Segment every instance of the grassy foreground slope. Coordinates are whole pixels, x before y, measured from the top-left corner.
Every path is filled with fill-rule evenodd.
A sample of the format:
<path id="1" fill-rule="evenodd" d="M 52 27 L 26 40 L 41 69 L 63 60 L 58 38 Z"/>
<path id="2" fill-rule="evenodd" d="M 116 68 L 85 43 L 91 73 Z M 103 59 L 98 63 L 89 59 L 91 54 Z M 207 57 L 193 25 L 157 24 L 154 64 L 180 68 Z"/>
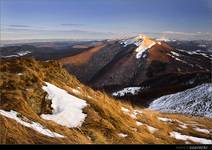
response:
<path id="1" fill-rule="evenodd" d="M 15 120 L 0 114 L 0 144 L 42 144 L 46 143 L 51 144 L 55 143 L 64 144 L 68 143 L 71 144 L 85 143 L 83 144 L 99 143 L 103 143 L 107 144 L 112 143 L 127 143 L 131 144 L 136 143 L 142 144 L 143 143 L 147 144 L 158 143 L 164 144 L 173 143 L 181 144 L 188 143 L 197 143 L 203 139 L 210 142 L 212 137 L 211 135 L 212 121 L 206 118 L 188 116 L 177 114 L 170 114 L 155 112 L 147 109 L 133 108 L 130 104 L 118 101 L 101 92 L 92 90 L 92 89 L 82 84 L 73 76 L 66 71 L 58 61 L 36 61 L 32 59 L 27 59 L 18 58 L 14 59 L 7 59 L 1 60 L 0 71 L 1 80 L 0 81 L 1 94 L 0 109 L 6 111 L 15 111 L 19 113 L 19 118 L 27 118 L 27 119 L 40 124 L 44 127 L 52 131 L 64 136 L 63 138 L 46 136 L 36 131 L 29 127 L 24 126 Z M 40 116 L 42 114 L 48 114 L 52 113 L 51 102 L 47 99 L 47 94 L 42 88 L 45 84 L 46 81 L 58 87 L 67 91 L 71 94 L 86 101 L 88 106 L 83 109 L 83 113 L 87 114 L 87 116 L 81 127 L 73 128 L 62 126 L 52 121 L 43 120 Z M 173 134 L 173 131 L 192 138 L 177 139 Z M 194 136 L 197 140 L 192 140 Z"/>

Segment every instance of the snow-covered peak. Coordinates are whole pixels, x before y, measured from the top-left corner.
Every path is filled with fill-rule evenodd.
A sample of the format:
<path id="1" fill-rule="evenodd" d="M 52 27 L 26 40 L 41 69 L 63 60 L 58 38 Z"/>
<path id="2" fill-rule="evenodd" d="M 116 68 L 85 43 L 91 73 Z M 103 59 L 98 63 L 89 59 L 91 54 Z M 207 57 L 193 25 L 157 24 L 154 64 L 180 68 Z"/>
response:
<path id="1" fill-rule="evenodd" d="M 124 45 L 124 47 L 125 47 L 129 45 L 134 44 L 137 48 L 134 50 L 137 52 L 136 57 L 138 59 L 142 58 L 140 57 L 145 57 L 144 52 L 145 54 L 146 50 L 150 49 L 152 47 L 157 43 L 158 43 L 158 42 L 152 39 L 145 35 L 141 34 L 140 34 L 137 36 L 126 40 L 122 40 L 120 43 Z"/>
<path id="2" fill-rule="evenodd" d="M 126 39 L 122 40 L 121 41 L 120 43 L 124 45 L 125 48 L 127 46 L 133 44 L 137 46 L 140 46 L 144 40 L 148 38 L 146 35 L 140 34 L 138 36 Z"/>

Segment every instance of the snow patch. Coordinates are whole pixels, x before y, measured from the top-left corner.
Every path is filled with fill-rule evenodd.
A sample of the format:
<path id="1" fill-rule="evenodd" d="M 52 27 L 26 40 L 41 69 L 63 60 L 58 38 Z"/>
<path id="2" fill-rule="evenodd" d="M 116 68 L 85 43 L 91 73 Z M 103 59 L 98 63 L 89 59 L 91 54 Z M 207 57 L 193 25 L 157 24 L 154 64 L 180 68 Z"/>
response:
<path id="1" fill-rule="evenodd" d="M 158 117 L 158 120 L 165 122 L 177 122 L 180 127 L 185 129 L 186 127 L 187 129 L 187 124 L 184 123 L 180 121 L 179 120 L 166 118 Z"/>
<path id="2" fill-rule="evenodd" d="M 179 51 L 184 52 L 191 55 L 201 55 L 210 59 L 212 59 L 211 56 L 211 55 L 203 53 L 203 52 L 200 51 L 202 50 L 190 51 L 179 49 L 178 49 Z"/>
<path id="3" fill-rule="evenodd" d="M 212 144 L 212 140 L 207 139 L 203 138 L 199 138 L 191 136 L 186 135 L 182 135 L 181 133 L 173 131 L 174 132 L 170 132 L 170 136 L 178 140 L 182 140 L 187 141 L 187 140 L 202 144 Z"/>
<path id="4" fill-rule="evenodd" d="M 23 56 L 28 54 L 32 52 L 29 51 L 21 51 L 17 53 L 19 56 Z"/>
<path id="5" fill-rule="evenodd" d="M 206 48 L 208 46 L 204 44 L 200 44 L 200 45 L 197 46 L 199 47 Z"/>
<path id="6" fill-rule="evenodd" d="M 166 118 L 158 117 L 159 120 L 165 122 L 173 122 L 173 120 L 168 118 Z"/>
<path id="7" fill-rule="evenodd" d="M 131 127 L 132 131 L 137 132 L 137 128 L 132 128 Z"/>
<path id="8" fill-rule="evenodd" d="M 122 107 L 121 106 L 121 110 L 125 113 L 129 113 L 131 111 L 129 109 Z"/>
<path id="9" fill-rule="evenodd" d="M 140 110 L 134 109 L 133 112 L 136 116 L 138 114 L 142 114 L 144 113 Z"/>
<path id="10" fill-rule="evenodd" d="M 140 114 L 144 113 L 140 110 L 134 109 L 136 110 L 130 111 L 129 109 L 122 107 L 121 108 L 121 109 L 124 113 L 129 115 L 132 119 L 137 119 L 137 115 Z"/>
<path id="11" fill-rule="evenodd" d="M 138 121 L 136 121 L 136 125 L 139 126 L 143 125 L 143 123 Z"/>
<path id="12" fill-rule="evenodd" d="M 127 134 L 122 133 L 118 133 L 118 136 L 124 138 L 128 136 Z"/>
<path id="13" fill-rule="evenodd" d="M 158 129 L 148 125 L 146 125 L 149 132 L 153 134 L 154 132 L 158 131 Z"/>
<path id="14" fill-rule="evenodd" d="M 17 52 L 17 54 L 5 56 L 0 56 L 4 58 L 18 57 L 26 55 L 32 52 L 28 51 L 19 51 L 21 52 Z"/>
<path id="15" fill-rule="evenodd" d="M 9 55 L 7 56 L 0 56 L 4 58 L 5 58 L 18 57 L 20 56 L 18 55 Z"/>
<path id="16" fill-rule="evenodd" d="M 192 128 L 196 131 L 201 132 L 207 134 L 208 134 L 211 132 L 207 129 L 203 129 L 198 127 L 194 127 L 196 128 Z"/>
<path id="17" fill-rule="evenodd" d="M 113 96 L 120 96 L 118 97 L 124 96 L 128 94 L 130 94 L 134 95 L 138 94 L 138 92 L 143 88 L 139 87 L 128 87 L 126 88 L 125 88 L 116 92 L 112 93 Z"/>
<path id="18" fill-rule="evenodd" d="M 77 95 L 81 93 L 80 91 L 76 89 L 72 89 L 72 91 L 74 94 L 78 94 Z"/>
<path id="19" fill-rule="evenodd" d="M 130 116 L 132 119 L 137 119 L 137 116 L 133 113 L 131 113 Z"/>
<path id="20" fill-rule="evenodd" d="M 55 132 L 53 132 L 48 129 L 47 129 L 39 123 L 38 123 L 31 121 L 27 118 L 23 116 L 23 118 L 19 118 L 18 115 L 21 115 L 15 111 L 11 110 L 12 111 L 8 111 L 0 110 L 0 114 L 8 118 L 12 119 L 16 121 L 22 125 L 26 127 L 30 128 L 40 133 L 49 137 L 58 138 L 64 138 L 64 136 Z"/>
<path id="21" fill-rule="evenodd" d="M 47 82 L 45 82 L 46 84 L 47 85 L 42 87 L 44 91 L 46 91 L 48 94 L 48 98 L 53 101 L 51 106 L 53 109 L 53 110 L 52 114 L 42 114 L 41 116 L 42 118 L 47 120 L 51 120 L 63 126 L 65 126 L 71 128 L 76 127 L 80 127 L 84 121 L 87 115 L 83 113 L 83 111 L 82 109 L 87 106 L 87 105 L 86 101 L 71 95 L 66 91 L 55 86 Z"/>
<path id="22" fill-rule="evenodd" d="M 180 57 L 178 56 L 181 56 L 177 53 L 173 51 L 169 52 L 173 55 Z"/>
<path id="23" fill-rule="evenodd" d="M 179 124 L 180 127 L 184 129 L 188 128 L 187 127 L 187 125 L 185 124 Z"/>
<path id="24" fill-rule="evenodd" d="M 151 103 L 150 104 L 149 108 L 155 110 L 157 110 L 162 112 L 177 113 L 181 113 L 186 114 L 203 116 L 207 117 L 212 118 L 212 100 L 211 102 L 212 96 L 212 92 L 210 92 L 212 87 L 212 84 L 210 83 L 206 84 L 203 84 L 190 89 L 184 90 L 186 91 L 179 92 L 175 94 L 171 94 L 169 95 L 163 96 L 155 100 Z"/>
<path id="25" fill-rule="evenodd" d="M 181 62 L 185 64 L 192 65 L 192 66 L 194 65 L 190 64 L 183 60 L 178 58 L 178 57 L 175 56 L 177 55 L 167 54 L 168 55 L 175 59 L 176 60 Z"/>

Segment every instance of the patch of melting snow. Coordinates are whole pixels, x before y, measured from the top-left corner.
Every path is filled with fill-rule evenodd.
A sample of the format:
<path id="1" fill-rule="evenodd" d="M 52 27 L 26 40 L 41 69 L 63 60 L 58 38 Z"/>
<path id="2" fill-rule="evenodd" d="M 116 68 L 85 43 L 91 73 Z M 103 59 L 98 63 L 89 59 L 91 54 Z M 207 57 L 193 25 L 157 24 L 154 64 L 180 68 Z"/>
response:
<path id="1" fill-rule="evenodd" d="M 158 117 L 159 120 L 165 122 L 173 122 L 173 120 L 168 118 L 166 118 Z"/>
<path id="2" fill-rule="evenodd" d="M 196 128 L 192 128 L 196 131 L 201 132 L 206 134 L 210 134 L 211 132 L 207 129 L 200 128 L 198 127 L 194 127 Z"/>
<path id="3" fill-rule="evenodd" d="M 173 55 L 180 57 L 178 56 L 181 56 L 177 53 L 173 51 L 169 52 Z"/>
<path id="4" fill-rule="evenodd" d="M 132 119 L 137 119 L 137 115 L 140 114 L 144 113 L 143 112 L 139 110 L 133 110 L 130 115 Z"/>
<path id="5" fill-rule="evenodd" d="M 132 119 L 137 119 L 137 115 L 140 114 L 144 113 L 140 110 L 134 109 L 136 110 L 130 111 L 129 109 L 122 107 L 121 108 L 121 109 L 124 113 L 129 115 Z"/>
<path id="6" fill-rule="evenodd" d="M 141 89 L 141 87 L 128 87 L 126 88 L 125 88 L 119 91 L 112 93 L 113 96 L 123 96 L 127 94 L 132 94 L 133 95 L 138 94 L 138 93 Z"/>
<path id="7" fill-rule="evenodd" d="M 5 58 L 18 57 L 20 56 L 18 55 L 9 55 L 7 56 L 0 56 L 4 58 Z"/>
<path id="8" fill-rule="evenodd" d="M 87 135 L 86 138 L 87 136 L 88 140 L 92 141 L 91 140 L 91 137 Z"/>
<path id="9" fill-rule="evenodd" d="M 28 54 L 32 52 L 29 51 L 21 51 L 17 53 L 19 56 L 23 56 Z"/>
<path id="10" fill-rule="evenodd" d="M 8 118 L 12 119 L 16 121 L 22 125 L 26 127 L 30 128 L 40 133 L 49 137 L 58 138 L 64 138 L 64 136 L 55 132 L 53 132 L 48 129 L 47 129 L 39 123 L 34 122 L 25 117 L 23 117 L 23 119 L 18 117 L 19 113 L 15 111 L 11 110 L 11 111 L 0 110 L 0 114 Z"/>
<path id="11" fill-rule="evenodd" d="M 124 138 L 128 136 L 127 134 L 122 133 L 118 133 L 118 136 Z"/>
<path id="12" fill-rule="evenodd" d="M 26 55 L 32 52 L 28 51 L 21 51 L 19 52 L 18 53 L 14 55 L 3 56 L 1 57 L 5 58 L 18 57 Z"/>
<path id="13" fill-rule="evenodd" d="M 187 125 L 185 124 L 179 124 L 179 128 L 180 127 L 184 129 L 188 128 L 187 127 Z"/>
<path id="14" fill-rule="evenodd" d="M 188 51 L 180 49 L 178 49 L 179 51 L 184 52 L 191 55 L 201 55 L 210 59 L 211 59 L 211 55 L 207 55 L 207 54 L 201 52 L 201 50 L 192 51 Z"/>
<path id="15" fill-rule="evenodd" d="M 204 53 L 198 53 L 201 55 L 205 57 L 210 58 L 210 55 L 208 55 Z"/>
<path id="16" fill-rule="evenodd" d="M 142 114 L 144 113 L 140 110 L 134 109 L 133 112 L 133 114 L 138 115 L 138 114 Z"/>
<path id="17" fill-rule="evenodd" d="M 174 122 L 174 121 L 180 124 L 178 124 L 181 128 L 185 128 L 183 129 L 187 128 L 187 124 L 184 123 L 178 120 L 174 119 L 166 118 L 158 117 L 158 120 L 165 122 Z"/>
<path id="18" fill-rule="evenodd" d="M 202 144 L 212 144 L 212 140 L 207 139 L 203 138 L 199 138 L 191 136 L 185 135 L 182 134 L 178 132 L 172 131 L 171 133 L 170 131 L 170 136 L 178 140 L 182 140 L 187 141 L 187 140 Z"/>
<path id="19" fill-rule="evenodd" d="M 132 131 L 137 132 L 137 128 L 132 128 L 131 127 Z"/>
<path id="20" fill-rule="evenodd" d="M 201 44 L 197 46 L 202 47 L 204 48 L 208 46 L 204 44 Z"/>
<path id="21" fill-rule="evenodd" d="M 124 107 L 121 107 L 121 110 L 125 113 L 129 113 L 130 111 L 130 110 Z"/>
<path id="22" fill-rule="evenodd" d="M 178 49 L 179 51 L 184 52 L 191 55 L 195 54 L 199 54 L 197 52 L 193 51 L 189 51 L 181 49 Z"/>
<path id="23" fill-rule="evenodd" d="M 176 57 L 175 55 L 167 54 L 168 55 L 175 59 L 176 60 L 181 62 L 185 64 L 192 65 L 192 64 L 187 63 L 187 62 Z"/>
<path id="24" fill-rule="evenodd" d="M 88 114 L 84 114 L 82 109 L 87 106 L 87 105 L 86 101 L 71 95 L 66 91 L 55 86 L 47 82 L 45 82 L 46 84 L 47 85 L 42 87 L 44 91 L 46 91 L 48 94 L 48 98 L 53 101 L 51 106 L 53 109 L 53 110 L 52 114 L 43 114 L 40 116 L 44 119 L 53 121 L 63 126 L 65 126 L 71 128 L 76 127 L 80 127 L 84 121 L 87 115 Z"/>
<path id="25" fill-rule="evenodd" d="M 184 129 L 188 128 L 188 126 L 187 128 L 188 124 L 186 124 L 178 120 L 174 120 L 178 123 L 179 127 L 180 127 Z"/>
<path id="26" fill-rule="evenodd" d="M 207 92 L 212 92 L 212 86 L 207 89 L 209 91 Z"/>
<path id="27" fill-rule="evenodd" d="M 80 91 L 76 89 L 72 89 L 72 92 L 75 94 L 80 94 L 81 92 Z"/>
<path id="28" fill-rule="evenodd" d="M 136 121 L 136 125 L 139 126 L 144 125 L 142 122 L 138 121 Z"/>
<path id="29" fill-rule="evenodd" d="M 158 129 L 148 125 L 146 125 L 149 132 L 153 134 L 154 132 L 158 131 Z"/>
<path id="30" fill-rule="evenodd" d="M 137 119 L 136 115 L 133 113 L 131 113 L 130 116 L 132 119 Z"/>
<path id="31" fill-rule="evenodd" d="M 91 99 L 92 99 L 92 97 L 88 95 L 87 97 Z"/>

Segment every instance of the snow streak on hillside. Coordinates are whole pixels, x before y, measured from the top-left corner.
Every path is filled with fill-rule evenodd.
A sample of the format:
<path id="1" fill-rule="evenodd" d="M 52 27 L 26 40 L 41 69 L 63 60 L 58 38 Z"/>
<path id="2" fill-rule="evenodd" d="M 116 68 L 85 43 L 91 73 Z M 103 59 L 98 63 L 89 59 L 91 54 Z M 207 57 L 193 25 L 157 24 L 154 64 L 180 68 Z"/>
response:
<path id="1" fill-rule="evenodd" d="M 41 134 L 45 135 L 49 137 L 60 138 L 64 138 L 64 136 L 55 132 L 53 132 L 43 126 L 39 123 L 38 122 L 34 122 L 23 116 L 21 117 L 23 118 L 19 117 L 20 115 L 21 114 L 17 112 L 12 110 L 10 111 L 0 110 L 0 114 L 8 118 L 12 119 L 16 121 L 22 125 L 26 127 L 30 128 L 40 133 Z"/>
<path id="2" fill-rule="evenodd" d="M 169 95 L 160 97 L 151 103 L 149 107 L 151 109 L 162 111 L 162 112 L 179 113 L 194 115 L 204 116 L 207 117 L 212 118 L 212 84 L 210 83 L 206 84 L 203 84 L 194 88 L 186 90 L 185 91 L 174 94 Z"/>

